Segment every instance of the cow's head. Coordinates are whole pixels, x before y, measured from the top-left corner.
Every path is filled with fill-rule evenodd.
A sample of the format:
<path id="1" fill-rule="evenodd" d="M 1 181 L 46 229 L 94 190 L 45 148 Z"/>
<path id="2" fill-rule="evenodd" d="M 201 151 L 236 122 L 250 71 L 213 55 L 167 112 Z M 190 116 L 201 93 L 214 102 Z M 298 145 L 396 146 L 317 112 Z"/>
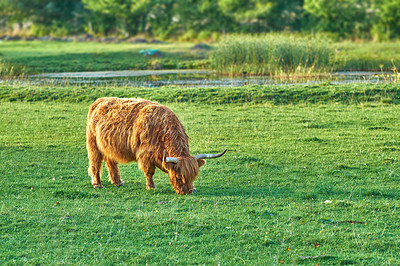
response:
<path id="1" fill-rule="evenodd" d="M 194 156 L 182 157 L 167 157 L 166 149 L 164 152 L 163 163 L 164 168 L 168 171 L 170 182 L 178 195 L 190 194 L 196 191 L 193 184 L 199 172 L 200 167 L 205 164 L 205 159 L 217 158 L 225 154 L 226 150 L 219 154 L 202 154 Z"/>

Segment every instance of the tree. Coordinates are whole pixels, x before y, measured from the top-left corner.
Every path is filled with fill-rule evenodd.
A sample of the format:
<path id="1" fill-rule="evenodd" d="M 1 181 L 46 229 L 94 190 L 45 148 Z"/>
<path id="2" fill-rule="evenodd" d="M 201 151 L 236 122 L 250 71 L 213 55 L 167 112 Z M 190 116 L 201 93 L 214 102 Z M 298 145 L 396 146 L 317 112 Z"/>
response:
<path id="1" fill-rule="evenodd" d="M 172 11 L 173 12 L 172 21 L 168 24 L 171 24 L 175 34 L 183 34 L 186 32 L 191 31 L 197 33 L 202 31 L 217 32 L 222 32 L 233 31 L 235 22 L 221 11 L 217 1 L 209 0 L 178 0 L 174 3 Z"/>
<path id="2" fill-rule="evenodd" d="M 218 0 L 218 4 L 223 14 L 231 18 L 240 25 L 241 31 L 250 32 L 263 32 L 276 30 L 293 29 L 298 29 L 299 21 L 301 17 L 303 0 L 297 0 L 292 1 L 286 0 L 252 0 L 248 1 L 232 0 Z"/>
<path id="3" fill-rule="evenodd" d="M 311 29 L 319 31 L 324 31 L 336 33 L 342 37 L 347 37 L 351 36 L 360 37 L 368 37 L 369 32 L 372 25 L 371 23 L 370 14 L 366 11 L 371 8 L 371 0 L 340 0 L 336 1 L 324 0 L 305 0 L 303 8 L 308 16 L 308 25 Z"/>
<path id="4" fill-rule="evenodd" d="M 1 13 L 5 13 L 8 24 L 30 22 L 34 24 L 49 28 L 57 29 L 64 28 L 68 31 L 69 30 L 79 32 L 82 28 L 82 22 L 79 16 L 83 10 L 83 6 L 80 0 L 72 0 L 68 1 L 56 0 L 21 0 L 17 1 L 11 0 L 0 0 Z"/>
<path id="5" fill-rule="evenodd" d="M 81 0 L 86 8 L 99 14 L 115 18 L 117 24 L 120 31 L 123 35 L 136 34 L 145 30 L 145 25 L 146 17 L 154 4 L 155 0 L 140 0 L 136 1 L 132 0 Z"/>
<path id="6" fill-rule="evenodd" d="M 369 11 L 374 13 L 375 17 L 375 22 L 373 26 L 372 33 L 377 39 L 389 39 L 394 38 L 399 36 L 400 32 L 400 1 L 396 0 L 373 0 L 373 8 Z"/>

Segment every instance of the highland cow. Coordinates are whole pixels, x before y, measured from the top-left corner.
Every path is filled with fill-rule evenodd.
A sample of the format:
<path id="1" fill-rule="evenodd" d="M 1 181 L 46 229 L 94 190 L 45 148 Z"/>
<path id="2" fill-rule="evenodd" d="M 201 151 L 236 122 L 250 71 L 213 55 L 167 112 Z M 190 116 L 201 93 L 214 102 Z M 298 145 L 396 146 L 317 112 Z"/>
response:
<path id="1" fill-rule="evenodd" d="M 89 162 L 89 174 L 92 179 L 92 185 L 96 188 L 102 188 L 101 176 L 103 161 L 105 161 L 108 170 L 111 183 L 117 186 L 123 185 L 117 163 L 128 163 L 132 161 L 137 161 L 140 168 L 146 176 L 146 188 L 151 189 L 155 188 L 153 176 L 157 167 L 169 175 L 170 182 L 177 194 L 191 194 L 195 189 L 193 184 L 199 172 L 199 168 L 205 164 L 204 159 L 221 157 L 226 151 L 219 154 L 202 154 L 190 157 L 188 138 L 183 126 L 175 114 L 168 108 L 158 103 L 141 99 L 111 98 L 99 98 L 90 107 L 87 119 L 87 147 Z"/>

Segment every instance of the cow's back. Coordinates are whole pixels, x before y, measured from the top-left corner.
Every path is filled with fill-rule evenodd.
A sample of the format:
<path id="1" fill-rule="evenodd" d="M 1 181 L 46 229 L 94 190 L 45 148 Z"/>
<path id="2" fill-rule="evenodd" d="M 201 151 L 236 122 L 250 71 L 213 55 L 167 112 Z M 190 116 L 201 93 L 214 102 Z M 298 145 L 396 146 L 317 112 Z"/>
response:
<path id="1" fill-rule="evenodd" d="M 160 156 L 163 150 L 168 148 L 171 143 L 172 138 L 182 139 L 186 150 L 187 142 L 187 136 L 180 122 L 173 112 L 168 108 L 158 103 L 141 99 L 129 98 L 100 98 L 90 106 L 87 123 L 87 127 L 88 135 L 92 134 L 96 140 L 99 151 L 106 157 L 118 162 L 126 163 L 132 161 L 136 161 L 141 157 L 149 157 Z M 172 132 L 178 136 L 170 136 Z"/>

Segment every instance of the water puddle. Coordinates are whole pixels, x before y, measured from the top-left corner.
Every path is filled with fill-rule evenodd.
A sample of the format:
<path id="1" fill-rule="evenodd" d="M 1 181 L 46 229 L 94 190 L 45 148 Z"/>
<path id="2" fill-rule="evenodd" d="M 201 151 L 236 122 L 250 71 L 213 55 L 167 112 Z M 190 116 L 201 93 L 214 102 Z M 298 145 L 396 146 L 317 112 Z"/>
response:
<path id="1" fill-rule="evenodd" d="M 292 77 L 279 78 L 266 76 L 246 76 L 230 77 L 217 75 L 213 71 L 199 70 L 146 70 L 130 71 L 110 71 L 88 72 L 55 73 L 36 75 L 30 77 L 30 83 L 44 84 L 47 83 L 61 85 L 80 85 L 103 86 L 121 86 L 144 87 L 176 86 L 185 87 L 234 87 L 248 85 L 284 85 L 329 83 L 334 84 L 369 83 L 392 83 L 400 78 L 390 73 L 366 72 L 337 72 L 327 76 L 302 78 Z"/>

